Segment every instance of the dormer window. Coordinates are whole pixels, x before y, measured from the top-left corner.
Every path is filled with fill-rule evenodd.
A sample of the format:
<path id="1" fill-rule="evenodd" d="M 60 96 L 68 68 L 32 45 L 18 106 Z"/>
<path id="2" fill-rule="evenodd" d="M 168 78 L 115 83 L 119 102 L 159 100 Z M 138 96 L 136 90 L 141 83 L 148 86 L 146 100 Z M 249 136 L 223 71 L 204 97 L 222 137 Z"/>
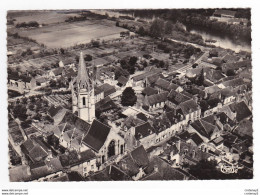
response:
<path id="1" fill-rule="evenodd" d="M 141 133 L 138 133 L 139 138 L 142 138 L 143 137 Z"/>

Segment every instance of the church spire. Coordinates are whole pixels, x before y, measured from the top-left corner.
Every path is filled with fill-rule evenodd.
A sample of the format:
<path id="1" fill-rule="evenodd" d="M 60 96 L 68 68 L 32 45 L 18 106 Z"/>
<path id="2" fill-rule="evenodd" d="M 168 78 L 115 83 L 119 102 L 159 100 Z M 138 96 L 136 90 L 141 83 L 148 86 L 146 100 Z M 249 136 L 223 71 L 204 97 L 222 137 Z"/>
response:
<path id="1" fill-rule="evenodd" d="M 81 51 L 80 54 L 78 69 L 77 80 L 77 84 L 78 84 L 80 88 L 87 88 L 90 83 L 89 82 L 89 76 L 87 71 L 86 66 L 84 59 L 83 54 Z"/>

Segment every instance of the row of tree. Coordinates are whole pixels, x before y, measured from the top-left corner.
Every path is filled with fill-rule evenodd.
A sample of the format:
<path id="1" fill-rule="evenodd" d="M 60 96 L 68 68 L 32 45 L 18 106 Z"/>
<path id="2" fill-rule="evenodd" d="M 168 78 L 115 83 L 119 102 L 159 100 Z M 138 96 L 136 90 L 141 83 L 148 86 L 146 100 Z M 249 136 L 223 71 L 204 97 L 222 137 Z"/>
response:
<path id="1" fill-rule="evenodd" d="M 18 23 L 16 24 L 16 28 L 26 28 L 35 27 L 35 28 L 39 27 L 39 23 L 35 21 L 31 21 L 27 23 L 26 22 Z"/>
<path id="2" fill-rule="evenodd" d="M 184 21 L 187 25 L 198 28 L 204 28 L 209 31 L 211 31 L 220 35 L 225 34 L 227 34 L 236 38 L 242 38 L 246 40 L 251 40 L 251 27 L 250 25 L 248 26 L 233 24 L 229 24 L 225 22 L 221 22 L 216 20 L 211 20 L 210 18 L 199 15 L 195 15 L 197 16 L 187 16 L 185 20 Z"/>

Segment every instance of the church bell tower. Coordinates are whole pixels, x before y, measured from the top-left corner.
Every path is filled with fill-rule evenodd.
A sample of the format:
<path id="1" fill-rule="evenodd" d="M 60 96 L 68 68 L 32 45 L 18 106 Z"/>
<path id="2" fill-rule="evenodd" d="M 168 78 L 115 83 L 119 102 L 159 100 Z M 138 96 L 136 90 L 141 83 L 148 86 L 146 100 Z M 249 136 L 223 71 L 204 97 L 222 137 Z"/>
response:
<path id="1" fill-rule="evenodd" d="M 83 119 L 85 121 L 91 123 L 95 118 L 95 98 L 94 89 L 95 85 L 94 74 L 94 67 L 93 70 L 92 76 L 90 76 L 89 70 L 86 69 L 86 65 L 84 59 L 82 51 L 80 54 L 77 77 L 73 79 L 71 83 L 72 99 L 72 109 L 73 113 L 77 114 L 79 118 Z"/>

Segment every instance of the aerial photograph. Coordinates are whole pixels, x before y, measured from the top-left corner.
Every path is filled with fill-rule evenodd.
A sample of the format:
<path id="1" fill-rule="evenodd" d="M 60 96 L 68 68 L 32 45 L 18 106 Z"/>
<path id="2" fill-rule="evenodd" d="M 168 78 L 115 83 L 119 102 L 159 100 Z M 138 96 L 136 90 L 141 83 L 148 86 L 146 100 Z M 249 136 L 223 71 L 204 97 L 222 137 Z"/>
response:
<path id="1" fill-rule="evenodd" d="M 9 182 L 17 182 L 132 181 L 167 180 L 217 180 L 254 179 L 252 95 L 251 8 L 211 8 L 209 9 L 113 9 L 29 10 L 9 10 L 6 15 L 7 37 L 7 55 L 8 119 L 8 160 Z"/>

